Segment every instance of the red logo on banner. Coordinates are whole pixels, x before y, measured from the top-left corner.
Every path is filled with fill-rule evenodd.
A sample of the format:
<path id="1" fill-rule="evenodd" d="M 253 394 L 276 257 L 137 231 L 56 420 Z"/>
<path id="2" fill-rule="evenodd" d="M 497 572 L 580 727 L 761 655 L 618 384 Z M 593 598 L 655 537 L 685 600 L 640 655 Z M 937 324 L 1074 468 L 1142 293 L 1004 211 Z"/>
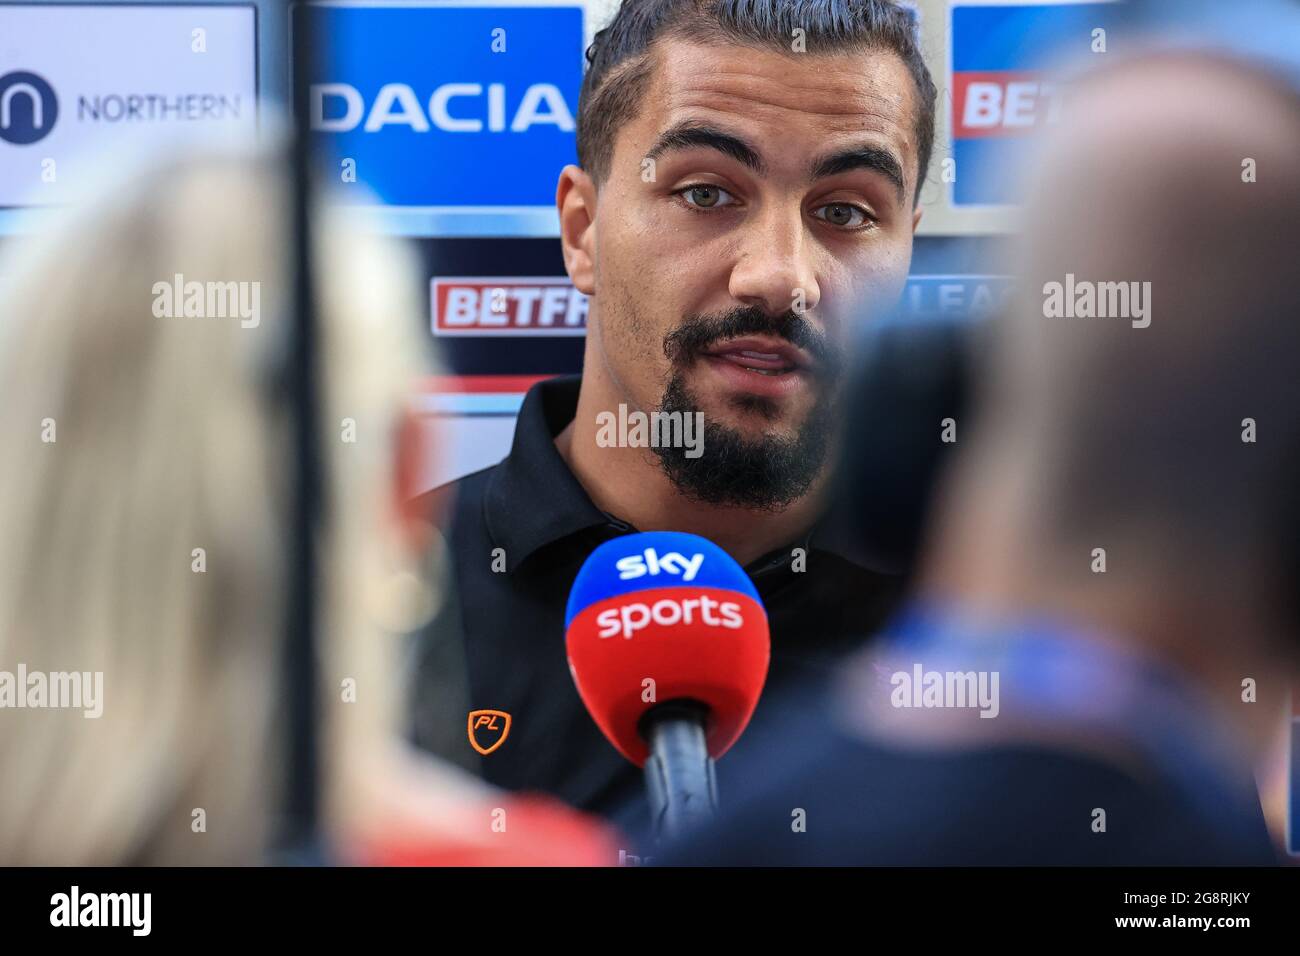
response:
<path id="1" fill-rule="evenodd" d="M 1039 125 L 1056 121 L 1059 113 L 1059 88 L 1053 83 L 1043 81 L 1039 73 L 1018 71 L 975 72 L 954 72 L 953 121 L 953 135 L 955 139 L 1028 135 Z"/>
<path id="2" fill-rule="evenodd" d="M 588 297 L 574 288 L 566 277 L 475 277 L 471 278 L 434 278 L 431 287 L 432 331 L 438 336 L 556 336 L 585 334 Z"/>

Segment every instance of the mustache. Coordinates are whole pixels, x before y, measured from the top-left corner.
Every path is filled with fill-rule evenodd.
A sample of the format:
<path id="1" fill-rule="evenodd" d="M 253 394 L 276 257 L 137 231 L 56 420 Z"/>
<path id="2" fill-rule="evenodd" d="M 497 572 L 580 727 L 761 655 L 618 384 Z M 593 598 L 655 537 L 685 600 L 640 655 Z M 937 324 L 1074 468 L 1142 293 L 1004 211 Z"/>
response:
<path id="1" fill-rule="evenodd" d="M 771 316 L 758 307 L 743 307 L 723 313 L 691 316 L 664 338 L 664 354 L 676 366 L 688 364 L 718 342 L 746 335 L 769 334 L 782 338 L 806 352 L 816 363 L 818 376 L 833 380 L 839 378 L 845 365 L 844 350 L 831 342 L 825 334 L 819 331 L 805 318 L 792 310 L 778 316 Z"/>

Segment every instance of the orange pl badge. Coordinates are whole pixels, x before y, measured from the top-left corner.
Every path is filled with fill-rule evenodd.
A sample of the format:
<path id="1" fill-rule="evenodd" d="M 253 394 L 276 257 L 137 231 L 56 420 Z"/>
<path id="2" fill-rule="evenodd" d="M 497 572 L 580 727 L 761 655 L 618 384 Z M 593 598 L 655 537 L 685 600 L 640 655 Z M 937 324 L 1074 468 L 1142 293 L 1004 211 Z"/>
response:
<path id="1" fill-rule="evenodd" d="M 483 755 L 489 754 L 496 750 L 506 741 L 511 725 L 511 715 L 503 711 L 490 709 L 482 709 L 469 712 L 468 719 L 468 735 L 470 743 L 477 752 Z"/>

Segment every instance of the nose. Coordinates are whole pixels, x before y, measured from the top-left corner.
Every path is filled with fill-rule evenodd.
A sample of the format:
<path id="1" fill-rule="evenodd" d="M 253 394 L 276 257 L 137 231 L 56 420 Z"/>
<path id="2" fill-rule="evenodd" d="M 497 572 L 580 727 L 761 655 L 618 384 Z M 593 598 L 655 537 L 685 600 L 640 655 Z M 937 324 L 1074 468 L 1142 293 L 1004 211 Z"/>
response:
<path id="1" fill-rule="evenodd" d="M 806 311 L 815 308 L 821 298 L 813 260 L 813 244 L 809 238 L 800 209 L 784 209 L 771 206 L 763 215 L 755 217 L 745 224 L 746 232 L 739 255 L 730 275 L 729 292 L 733 298 L 748 305 L 760 307 L 771 316 L 781 315 L 791 310 Z"/>

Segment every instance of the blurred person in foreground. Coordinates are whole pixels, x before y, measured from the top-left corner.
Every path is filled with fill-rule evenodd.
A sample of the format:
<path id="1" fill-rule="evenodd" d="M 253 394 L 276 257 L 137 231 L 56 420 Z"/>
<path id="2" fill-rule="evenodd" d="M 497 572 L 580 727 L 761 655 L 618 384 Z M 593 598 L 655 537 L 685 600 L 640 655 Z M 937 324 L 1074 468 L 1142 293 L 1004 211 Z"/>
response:
<path id="1" fill-rule="evenodd" d="M 1107 68 L 1075 88 L 1065 123 L 1049 135 L 1026 198 L 1018 300 L 996 334 L 981 370 L 978 420 L 946 482 L 918 593 L 832 689 L 813 688 L 785 703 L 785 727 L 741 768 L 752 785 L 721 821 L 663 854 L 658 862 L 733 864 L 1269 864 L 1278 862 L 1252 777 L 1282 726 L 1287 689 L 1300 668 L 1295 550 L 1300 444 L 1295 358 L 1300 352 L 1300 308 L 1292 261 L 1300 240 L 1300 108 L 1295 87 L 1241 59 L 1184 51 L 1145 54 Z M 1078 282 L 1150 282 L 1146 317 L 1049 317 L 1045 300 L 1068 275 Z M 1258 181 L 1242 178 L 1245 157 L 1257 163 Z"/>
<path id="2" fill-rule="evenodd" d="M 232 156 L 170 162 L 115 188 L 46 234 L 25 241 L 7 263 L 0 334 L 0 443 L 7 449 L 0 494 L 0 864 L 250 864 L 269 859 L 284 802 L 286 746 L 282 700 L 290 450 L 284 371 L 292 306 L 288 190 L 280 168 L 267 157 Z M 460 772 L 410 751 L 396 733 L 401 704 L 393 636 L 428 613 L 438 596 L 413 573 L 429 528 L 407 503 L 421 434 L 405 405 L 410 385 L 425 369 L 414 328 L 416 278 L 406 255 L 320 209 L 316 236 L 322 454 L 327 472 L 320 561 L 319 700 L 325 861 L 376 863 L 609 863 L 607 835 L 564 807 L 526 797 L 508 800 Z M 228 282 L 224 306 L 209 289 L 173 301 L 167 285 Z"/>

